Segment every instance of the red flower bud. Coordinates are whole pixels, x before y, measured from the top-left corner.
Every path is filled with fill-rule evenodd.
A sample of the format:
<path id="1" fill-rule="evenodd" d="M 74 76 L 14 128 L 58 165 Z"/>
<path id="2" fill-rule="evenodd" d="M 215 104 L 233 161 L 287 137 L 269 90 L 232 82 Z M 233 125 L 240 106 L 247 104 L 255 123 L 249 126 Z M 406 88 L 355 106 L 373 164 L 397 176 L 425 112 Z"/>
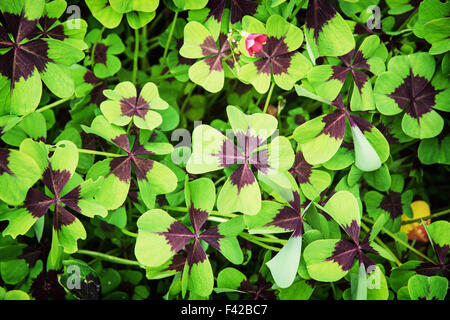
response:
<path id="1" fill-rule="evenodd" d="M 246 48 L 250 55 L 251 57 L 255 53 L 259 52 L 262 48 L 263 44 L 265 43 L 267 39 L 267 35 L 265 34 L 251 33 L 246 36 L 245 41 Z"/>

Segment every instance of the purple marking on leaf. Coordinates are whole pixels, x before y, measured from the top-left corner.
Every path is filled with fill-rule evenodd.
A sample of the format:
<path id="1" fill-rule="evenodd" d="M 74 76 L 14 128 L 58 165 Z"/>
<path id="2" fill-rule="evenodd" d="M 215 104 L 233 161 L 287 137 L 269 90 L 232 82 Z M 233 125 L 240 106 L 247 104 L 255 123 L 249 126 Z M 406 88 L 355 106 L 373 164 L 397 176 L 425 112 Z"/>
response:
<path id="1" fill-rule="evenodd" d="M 183 253 L 179 253 L 175 255 L 174 256 L 171 263 L 167 269 L 163 270 L 164 271 L 169 270 L 173 270 L 179 272 L 183 271 L 185 263 L 186 263 L 187 256 Z"/>
<path id="2" fill-rule="evenodd" d="M 435 253 L 441 265 L 444 264 L 444 261 L 447 255 L 450 248 L 449 244 L 448 246 L 447 244 L 442 246 L 436 243 L 434 243 L 434 247 Z"/>
<path id="3" fill-rule="evenodd" d="M 214 226 L 203 232 L 199 235 L 199 238 L 203 240 L 219 251 L 221 250 L 220 246 L 219 239 L 224 238 L 225 238 L 225 236 L 220 234 L 218 230 L 218 226 Z"/>
<path id="4" fill-rule="evenodd" d="M 189 269 L 192 268 L 193 265 L 201 263 L 205 261 L 207 257 L 205 252 L 201 246 L 200 242 L 199 242 L 198 238 L 195 238 L 193 244 L 190 244 L 186 246 L 187 258 Z"/>
<path id="5" fill-rule="evenodd" d="M 308 2 L 306 14 L 306 27 L 309 29 L 314 29 L 314 37 L 317 41 L 318 36 L 322 29 L 336 14 L 335 10 L 328 1 L 324 0 L 312 0 Z"/>
<path id="6" fill-rule="evenodd" d="M 48 43 L 41 39 L 36 39 L 23 44 L 10 43 L 9 46 L 12 47 L 9 51 L 0 57 L 0 73 L 11 80 L 11 88 L 13 89 L 16 83 L 22 78 L 26 80 L 33 74 L 36 68 L 38 72 L 42 72 L 46 70 L 47 63 L 51 62 L 47 55 L 48 49 Z"/>
<path id="7" fill-rule="evenodd" d="M 30 213 L 34 218 L 39 218 L 43 216 L 54 202 L 54 200 L 43 193 L 39 190 L 33 188 L 28 190 L 26 198 L 23 205 Z"/>
<path id="8" fill-rule="evenodd" d="M 290 172 L 297 180 L 299 184 L 311 183 L 310 182 L 310 177 L 312 173 L 312 168 L 313 166 L 306 161 L 301 151 L 297 151 L 295 158 L 295 161 L 293 166 L 290 170 Z"/>
<path id="9" fill-rule="evenodd" d="M 328 135 L 332 138 L 334 138 L 337 140 L 342 140 L 345 134 L 345 113 L 341 112 L 333 112 L 323 117 L 322 122 L 326 124 L 325 125 L 323 129 L 319 134 L 324 134 Z"/>
<path id="10" fill-rule="evenodd" d="M 401 198 L 401 193 L 392 191 L 389 191 L 388 195 L 384 196 L 378 207 L 389 213 L 390 216 L 392 220 L 393 220 L 401 216 L 403 211 L 402 207 Z"/>
<path id="11" fill-rule="evenodd" d="M 136 139 L 133 146 L 132 154 L 136 155 L 134 156 L 141 155 L 154 155 L 155 153 L 146 149 L 139 141 L 139 138 L 136 138 Z"/>
<path id="12" fill-rule="evenodd" d="M 58 231 L 60 231 L 62 226 L 67 226 L 73 223 L 76 219 L 74 215 L 73 215 L 59 204 L 57 201 L 55 204 L 55 211 L 53 219 L 53 228 Z"/>
<path id="13" fill-rule="evenodd" d="M 124 133 L 123 133 L 111 140 L 116 145 L 123 150 L 128 153 L 130 153 L 130 149 L 129 140 L 128 136 Z"/>
<path id="14" fill-rule="evenodd" d="M 120 115 L 131 117 L 135 115 L 140 117 L 144 119 L 150 107 L 149 103 L 143 98 L 139 96 L 139 97 L 135 98 L 137 97 L 124 98 L 120 101 L 120 105 L 122 114 Z"/>
<path id="15" fill-rule="evenodd" d="M 212 36 L 207 36 L 206 38 L 200 46 L 201 50 L 202 48 L 202 53 L 204 56 L 208 56 L 218 54 L 217 44 Z"/>
<path id="16" fill-rule="evenodd" d="M 242 164 L 231 174 L 230 178 L 233 185 L 237 186 L 237 193 L 239 194 L 242 188 L 246 186 L 246 185 L 250 185 L 254 183 L 255 182 L 255 178 L 253 173 L 247 164 Z"/>
<path id="17" fill-rule="evenodd" d="M 388 95 L 390 97 L 397 103 L 398 107 L 404 110 L 406 109 L 406 113 L 412 117 L 418 120 L 425 114 L 432 111 L 432 108 L 435 104 L 435 97 L 440 91 L 434 89 L 430 82 L 426 78 L 419 76 L 414 76 L 411 69 L 410 74 L 405 78 L 403 83 L 398 87 L 392 93 Z"/>
<path id="18" fill-rule="evenodd" d="M 291 201 L 289 201 L 289 206 L 284 206 L 277 214 L 272 221 L 264 226 L 268 226 L 273 225 L 282 228 L 286 230 L 294 230 L 293 236 L 298 237 L 302 236 L 304 232 L 303 219 L 302 213 L 301 211 L 300 196 L 298 192 L 294 191 L 293 193 L 294 199 Z"/>
<path id="19" fill-rule="evenodd" d="M 36 28 L 31 37 L 42 35 L 43 38 L 50 38 L 62 41 L 69 37 L 65 34 L 64 30 L 64 26 L 60 23 L 55 25 L 55 24 L 58 20 L 55 18 L 49 18 L 48 16 L 44 16 L 39 19 L 39 24 L 41 27 L 41 29 Z"/>
<path id="20" fill-rule="evenodd" d="M 256 291 L 253 287 L 249 280 L 243 280 L 240 284 L 237 290 L 243 291 L 248 293 L 252 293 L 252 294 L 256 292 Z"/>
<path id="21" fill-rule="evenodd" d="M 272 61 L 272 73 L 275 75 L 285 74 L 289 68 L 291 64 L 291 62 L 292 56 L 296 53 L 294 52 L 290 52 L 285 54 L 273 57 L 271 61 Z"/>
<path id="22" fill-rule="evenodd" d="M 347 75 L 349 71 L 349 68 L 340 66 L 331 66 L 332 70 L 332 74 L 328 80 L 326 81 L 333 80 L 337 80 L 343 83 L 345 82 Z"/>
<path id="23" fill-rule="evenodd" d="M 267 300 L 276 300 L 276 296 L 274 292 L 271 288 L 273 284 L 265 279 L 261 274 L 258 274 L 258 280 L 256 284 L 257 288 L 255 289 L 249 280 L 243 280 L 240 284 L 237 290 L 243 291 L 252 295 L 252 300 L 260 300 L 258 299 Z"/>
<path id="24" fill-rule="evenodd" d="M 375 263 L 365 254 L 361 252 L 360 251 L 359 258 L 360 263 L 363 263 L 367 273 L 367 271 L 371 266 L 375 266 Z"/>
<path id="25" fill-rule="evenodd" d="M 112 174 L 117 177 L 121 181 L 127 183 L 129 183 L 131 178 L 131 158 L 128 156 L 125 156 L 121 157 L 117 157 L 111 160 L 110 165 L 110 172 L 106 177 Z"/>
<path id="26" fill-rule="evenodd" d="M 252 0 L 230 0 L 230 20 L 231 24 L 241 21 L 244 16 L 247 15 L 253 16 L 256 12 L 257 6 L 259 4 Z M 213 16 L 216 21 L 220 22 L 225 8 L 226 0 L 210 0 L 206 6 L 206 7 L 210 9 L 209 16 Z"/>
<path id="27" fill-rule="evenodd" d="M 379 252 L 376 250 L 371 246 L 371 242 L 369 240 L 370 233 L 373 231 L 371 229 L 370 231 L 366 236 L 364 240 L 360 245 L 360 249 L 374 254 L 379 255 Z"/>
<path id="28" fill-rule="evenodd" d="M 351 51 L 346 54 L 342 56 L 337 57 L 343 62 L 346 67 L 351 67 L 352 63 L 352 61 L 351 63 L 354 53 L 354 49 L 351 50 Z"/>
<path id="29" fill-rule="evenodd" d="M 219 55 L 214 55 L 216 56 L 209 57 L 204 59 L 204 62 L 210 67 L 210 71 L 219 71 L 219 72 L 223 70 L 223 66 L 221 58 Z"/>
<path id="30" fill-rule="evenodd" d="M 245 134 L 241 131 L 236 132 L 237 144 L 241 151 L 248 160 L 249 157 L 256 148 L 260 146 L 262 142 L 260 138 L 257 136 L 255 136 L 250 133 L 250 129 L 249 128 Z"/>
<path id="31" fill-rule="evenodd" d="M 230 48 L 227 40 L 227 36 L 222 33 L 219 35 L 219 50 L 217 50 L 217 46 L 212 37 L 210 36 L 206 38 L 204 42 L 205 46 L 202 50 L 202 52 L 205 56 L 209 55 L 214 54 L 214 56 L 208 57 L 203 60 L 209 66 L 211 71 L 222 71 L 223 69 L 222 59 L 226 58 L 230 53 Z M 229 66 L 232 67 L 232 65 Z"/>
<path id="32" fill-rule="evenodd" d="M 295 52 L 289 52 L 288 46 L 285 42 L 285 37 L 277 38 L 272 36 L 267 38 L 267 41 L 259 52 L 255 53 L 255 57 L 263 58 L 254 62 L 254 63 L 259 73 L 270 74 L 271 72 L 270 63 L 272 66 L 272 71 L 274 75 L 286 73 L 291 63 L 291 59 Z"/>
<path id="33" fill-rule="evenodd" d="M 78 206 L 78 202 L 80 198 L 80 194 L 81 188 L 80 186 L 77 186 L 60 199 L 61 201 L 62 202 L 72 209 L 79 213 L 82 213 L 81 210 L 82 209 Z"/>
<path id="34" fill-rule="evenodd" d="M 203 210 L 194 208 L 194 205 L 192 201 L 188 211 L 189 213 L 190 220 L 194 229 L 194 233 L 198 234 L 198 232 L 202 227 L 206 221 L 208 217 L 208 212 L 207 212 Z"/>
<path id="35" fill-rule="evenodd" d="M 350 224 L 343 227 L 346 232 L 352 239 L 356 244 L 359 244 L 360 228 L 360 226 L 356 220 L 352 220 Z"/>
<path id="36" fill-rule="evenodd" d="M 32 281 L 30 289 L 33 297 L 37 300 L 64 300 L 66 295 L 66 290 L 59 284 L 58 275 L 62 272 L 53 270 L 49 270 L 48 272 L 42 272 L 34 279 Z"/>
<path id="37" fill-rule="evenodd" d="M 234 23 L 240 22 L 245 15 L 253 16 L 257 11 L 258 3 L 252 0 L 231 0 L 230 7 L 230 20 L 231 24 L 236 24 Z"/>
<path id="38" fill-rule="evenodd" d="M 390 145 L 399 143 L 399 140 L 391 133 L 390 128 L 381 122 L 376 126 L 386 139 Z"/>
<path id="39" fill-rule="evenodd" d="M 166 232 L 160 232 L 157 234 L 164 236 L 167 242 L 171 246 L 171 250 L 176 253 L 177 252 L 184 248 L 189 241 L 194 238 L 194 234 L 184 225 L 178 221 L 174 221 L 169 227 Z"/>
<path id="40" fill-rule="evenodd" d="M 21 15 L 12 14 L 8 12 L 4 12 L 2 13 L 5 20 L 5 26 L 3 27 L 7 33 L 10 33 L 14 38 L 17 44 L 26 38 L 29 38 L 29 35 L 35 30 L 38 20 L 28 20 L 25 16 L 24 11 L 22 11 Z"/>
<path id="41" fill-rule="evenodd" d="M 347 111 L 346 110 L 346 108 L 344 104 L 343 99 L 341 94 L 337 94 L 339 95 L 332 101 L 331 105 L 335 107 L 343 112 Z"/>
<path id="42" fill-rule="evenodd" d="M 268 75 L 272 74 L 271 73 L 270 59 L 261 59 L 256 61 L 255 60 L 254 64 L 258 71 L 258 74 L 261 73 Z"/>
<path id="43" fill-rule="evenodd" d="M 206 6 L 206 8 L 208 8 L 210 9 L 208 17 L 213 16 L 216 21 L 221 22 L 222 17 L 226 2 L 226 0 L 209 0 Z"/>
<path id="44" fill-rule="evenodd" d="M 94 86 L 89 95 L 91 100 L 90 103 L 92 103 L 97 106 L 99 106 L 102 102 L 107 100 L 103 93 L 104 90 L 108 89 L 108 86 L 106 82 L 105 81 L 101 81 L 101 82 Z"/>
<path id="45" fill-rule="evenodd" d="M 11 152 L 7 149 L 0 149 L 0 176 L 4 174 L 5 173 L 9 175 L 14 175 L 13 173 L 8 166 L 9 162 L 8 157 L 9 159 L 10 153 Z"/>
<path id="46" fill-rule="evenodd" d="M 366 69 L 364 70 L 370 71 L 370 66 L 367 62 L 367 59 L 365 58 L 360 50 L 358 50 L 354 58 L 352 66 L 355 68 Z"/>
<path id="47" fill-rule="evenodd" d="M 106 45 L 102 43 L 98 43 L 95 48 L 94 57 L 94 62 L 97 64 L 102 64 L 106 65 L 107 59 L 107 53 L 109 46 Z"/>
<path id="48" fill-rule="evenodd" d="M 53 170 L 51 166 L 51 164 L 49 164 L 48 168 L 44 171 L 43 176 L 43 182 L 55 196 L 58 197 L 61 191 L 70 179 L 71 178 L 71 174 L 69 171 L 65 170 Z"/>
<path id="49" fill-rule="evenodd" d="M 251 155 L 249 159 L 249 162 L 253 165 L 254 165 L 257 170 L 264 174 L 267 174 L 270 168 L 271 168 L 269 164 L 268 165 L 269 158 L 267 149 L 261 149 L 263 150 L 259 150 Z"/>
<path id="50" fill-rule="evenodd" d="M 353 127 L 353 124 L 357 125 L 363 133 L 366 132 L 371 132 L 373 127 L 373 126 L 370 122 L 365 119 L 364 118 L 353 115 L 352 114 L 349 118 L 351 124 Z"/>
<path id="51" fill-rule="evenodd" d="M 223 168 L 239 163 L 243 163 L 244 157 L 244 155 L 240 152 L 232 141 L 227 138 L 223 143 L 221 148 L 218 153 L 211 155 L 217 157 L 220 164 Z"/>
<path id="52" fill-rule="evenodd" d="M 271 225 L 276 226 L 285 230 L 290 230 L 295 231 L 294 236 L 302 236 L 303 232 L 303 222 L 299 212 L 294 209 L 290 206 L 284 206 L 277 214 L 274 218 L 272 222 L 265 225 L 270 227 Z"/>
<path id="53" fill-rule="evenodd" d="M 346 149 L 349 150 L 354 150 L 354 143 L 345 141 L 343 141 L 343 144 L 342 142 L 341 147 Z"/>
<path id="54" fill-rule="evenodd" d="M 369 80 L 369 79 L 368 75 L 363 72 L 358 70 L 352 69 L 351 72 L 355 83 L 360 93 L 362 92 L 362 89 L 364 86 Z"/>
<path id="55" fill-rule="evenodd" d="M 351 242 L 344 240 L 339 240 L 336 244 L 332 256 L 328 257 L 325 261 L 333 261 L 339 264 L 343 271 L 347 271 L 351 269 L 353 265 L 356 256 L 358 252 L 357 245 Z"/>

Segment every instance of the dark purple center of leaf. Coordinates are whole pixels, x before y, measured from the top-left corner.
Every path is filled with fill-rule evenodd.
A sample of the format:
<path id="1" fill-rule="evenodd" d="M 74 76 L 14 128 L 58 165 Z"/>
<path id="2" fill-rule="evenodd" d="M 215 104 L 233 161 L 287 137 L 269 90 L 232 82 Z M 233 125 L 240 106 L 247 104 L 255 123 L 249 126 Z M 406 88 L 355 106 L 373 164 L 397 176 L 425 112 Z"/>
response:
<path id="1" fill-rule="evenodd" d="M 33 188 L 28 191 L 23 207 L 27 209 L 33 217 L 38 218 L 42 217 L 48 210 L 52 204 L 55 204 L 55 210 L 53 220 L 53 225 L 55 230 L 60 230 L 62 226 L 69 225 L 75 221 L 75 217 L 62 206 L 66 205 L 77 212 L 81 213 L 81 208 L 77 205 L 80 197 L 80 186 L 76 187 L 62 197 L 60 197 L 60 193 L 69 180 L 71 176 L 70 172 L 66 170 L 53 170 L 50 163 L 48 167 L 43 174 L 43 181 L 44 183 L 53 195 L 53 197 L 50 197 L 38 190 Z"/>
<path id="2" fill-rule="evenodd" d="M 289 69 L 291 63 L 291 59 L 295 52 L 289 52 L 288 46 L 285 42 L 285 37 L 279 38 L 274 37 L 270 36 L 259 52 L 255 53 L 255 57 L 262 58 L 254 62 L 255 65 L 259 73 L 263 73 L 269 75 L 272 73 L 276 75 L 287 73 L 288 67 Z"/>
<path id="3" fill-rule="evenodd" d="M 290 170 L 291 174 L 296 178 L 299 184 L 310 183 L 310 177 L 312 173 L 312 168 L 313 166 L 306 161 L 301 151 L 299 151 L 296 153 L 294 166 Z"/>
<path id="4" fill-rule="evenodd" d="M 355 243 L 355 244 L 359 244 L 360 228 L 360 226 L 356 220 L 352 220 L 350 224 L 351 225 L 344 226 L 344 229 L 347 233 L 352 239 Z"/>
<path id="5" fill-rule="evenodd" d="M 127 116 L 131 117 L 135 115 L 140 117 L 144 119 L 150 107 L 149 103 L 143 98 L 139 96 L 140 97 L 135 97 L 125 98 L 121 100 L 121 108 L 122 116 Z"/>
<path id="6" fill-rule="evenodd" d="M 319 33 L 322 29 L 336 14 L 335 9 L 331 6 L 329 2 L 325 0 L 313 0 L 309 1 L 306 13 L 306 27 L 309 29 L 314 29 L 314 37 L 317 41 Z"/>
<path id="7" fill-rule="evenodd" d="M 252 300 L 260 300 L 258 299 L 267 300 L 276 300 L 276 296 L 271 288 L 273 284 L 269 282 L 258 273 L 258 280 L 256 284 L 256 288 L 255 289 L 249 280 L 243 280 L 237 289 L 238 290 L 248 293 L 252 295 Z"/>
<path id="8" fill-rule="evenodd" d="M 323 117 L 322 122 L 326 124 L 325 125 L 323 129 L 319 134 L 324 134 L 328 135 L 332 138 L 334 138 L 337 140 L 342 140 L 345 134 L 345 113 L 341 112 L 333 112 Z"/>
<path id="9" fill-rule="evenodd" d="M 258 4 L 252 0 L 230 0 L 230 20 L 232 24 L 241 21 L 245 15 L 255 15 Z M 210 0 L 206 6 L 206 7 L 210 9 L 209 16 L 213 16 L 216 21 L 220 22 L 222 18 L 223 12 L 225 8 L 226 0 Z"/>
<path id="10" fill-rule="evenodd" d="M 127 134 L 122 134 L 111 141 L 128 153 L 126 155 L 112 159 L 110 163 L 110 172 L 107 176 L 113 173 L 121 182 L 130 183 L 131 177 L 131 165 L 133 162 L 137 180 L 147 180 L 146 174 L 153 168 L 154 160 L 138 156 L 149 155 L 153 153 L 146 150 L 139 142 L 139 138 L 137 137 L 133 147 L 133 150 L 129 151 L 129 140 Z"/>
<path id="11" fill-rule="evenodd" d="M 216 43 L 212 37 L 208 36 L 200 46 L 202 50 L 202 54 L 207 57 L 204 59 L 205 63 L 209 66 L 211 71 L 222 71 L 223 69 L 222 59 L 226 58 L 231 52 L 227 38 L 225 34 L 221 33 L 219 36 L 219 47 Z M 232 67 L 233 63 L 229 58 L 226 62 Z"/>
<path id="12" fill-rule="evenodd" d="M 108 46 L 102 43 L 98 43 L 96 46 L 94 54 L 94 62 L 97 63 L 106 65 L 107 58 L 107 54 Z"/>
<path id="13" fill-rule="evenodd" d="M 23 14 L 20 16 L 10 14 L 5 12 L 3 15 L 6 22 L 6 26 L 0 27 L 0 48 L 11 48 L 6 53 L 0 56 L 0 73 L 11 80 L 11 89 L 13 89 L 15 84 L 22 78 L 26 81 L 34 72 L 36 68 L 39 73 L 45 71 L 47 63 L 52 61 L 48 57 L 48 46 L 47 42 L 41 39 L 35 39 L 25 43 L 21 42 L 36 29 L 37 20 L 31 21 L 26 19 Z M 8 34 L 13 36 L 13 41 L 9 38 Z"/>
<path id="14" fill-rule="evenodd" d="M 13 173 L 8 166 L 9 162 L 8 157 L 9 159 L 10 151 L 7 149 L 0 149 L 0 177 L 3 173 L 7 173 L 9 175 L 13 175 Z"/>
<path id="15" fill-rule="evenodd" d="M 238 147 L 228 138 L 223 142 L 222 147 L 218 153 L 212 155 L 217 157 L 222 167 L 227 167 L 231 165 L 240 163 L 241 165 L 234 171 L 230 177 L 233 184 L 237 186 L 239 193 L 242 188 L 247 185 L 251 185 L 255 180 L 254 175 L 249 166 L 249 164 L 255 165 L 255 168 L 263 173 L 267 172 L 269 168 L 268 159 L 268 154 L 266 149 L 254 151 L 259 147 L 266 143 L 257 136 L 252 135 L 249 130 L 245 134 L 239 130 L 236 134 L 237 143 Z"/>
<path id="16" fill-rule="evenodd" d="M 414 76 L 411 69 L 409 74 L 401 85 L 394 90 L 395 91 L 387 96 L 391 97 L 401 109 L 406 110 L 406 113 L 412 117 L 418 120 L 425 114 L 432 111 L 432 108 L 435 104 L 435 97 L 440 91 L 435 90 L 431 83 L 426 78 L 419 76 Z"/>
<path id="17" fill-rule="evenodd" d="M 381 121 L 377 126 L 377 128 L 384 136 L 390 145 L 399 143 L 399 141 L 391 132 L 390 128 L 383 123 Z"/>
<path id="18" fill-rule="evenodd" d="M 401 200 L 401 195 L 399 192 L 389 191 L 388 195 L 384 196 L 382 200 L 379 205 L 379 209 L 380 208 L 389 213 L 392 220 L 393 220 L 401 216 L 402 212 L 403 212 Z"/>
<path id="19" fill-rule="evenodd" d="M 55 18 L 50 18 L 46 16 L 45 16 L 39 19 L 39 25 L 41 26 L 42 30 L 41 30 L 37 28 L 35 30 L 30 38 L 41 35 L 45 38 L 51 38 L 62 41 L 66 38 L 68 38 L 64 31 L 64 26 L 61 24 L 54 25 L 57 21 L 57 19 Z"/>
<path id="20" fill-rule="evenodd" d="M 356 55 L 354 50 L 352 50 L 344 56 L 337 57 L 343 62 L 344 66 L 331 66 L 333 72 L 328 80 L 334 79 L 338 80 L 343 83 L 345 82 L 348 73 L 350 72 L 359 91 L 361 93 L 362 88 L 369 79 L 368 75 L 361 71 L 356 69 L 361 69 L 370 70 L 370 67 L 367 63 L 367 59 L 365 59 L 361 51 L 357 50 Z"/>
<path id="21" fill-rule="evenodd" d="M 200 244 L 199 240 L 201 239 L 209 244 L 216 249 L 220 251 L 219 239 L 224 238 L 224 236 L 219 233 L 217 225 L 202 232 L 200 230 L 206 222 L 208 216 L 208 212 L 194 207 L 192 201 L 189 210 L 189 216 L 195 232 L 192 232 L 184 225 L 178 221 L 173 222 L 167 231 L 159 233 L 165 237 L 168 244 L 170 245 L 173 252 L 177 252 L 186 247 L 187 259 L 190 268 L 195 264 L 203 262 L 206 258 L 206 254 Z M 188 245 L 189 240 L 193 240 L 193 243 Z"/>
<path id="22" fill-rule="evenodd" d="M 303 219 L 300 202 L 300 197 L 298 192 L 293 192 L 294 198 L 293 200 L 289 202 L 289 206 L 285 206 L 281 209 L 279 211 L 275 217 L 272 222 L 268 223 L 266 226 L 273 225 L 282 228 L 286 230 L 294 230 L 293 236 L 298 237 L 302 236 L 304 232 Z"/>

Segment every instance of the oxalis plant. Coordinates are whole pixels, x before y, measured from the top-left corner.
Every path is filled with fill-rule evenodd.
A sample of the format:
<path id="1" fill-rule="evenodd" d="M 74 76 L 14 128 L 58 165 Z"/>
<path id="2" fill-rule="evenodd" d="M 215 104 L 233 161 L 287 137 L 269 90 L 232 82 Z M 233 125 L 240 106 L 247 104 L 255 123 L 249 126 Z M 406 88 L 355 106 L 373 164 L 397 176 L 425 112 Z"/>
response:
<path id="1" fill-rule="evenodd" d="M 447 113 L 450 109 L 449 2 L 434 0 L 410 1 L 364 0 L 240 0 L 227 1 L 151 0 L 0 0 L 0 300 L 110 299 L 219 300 L 254 299 L 289 300 L 444 300 L 447 295 L 450 266 L 449 184 L 450 144 Z"/>

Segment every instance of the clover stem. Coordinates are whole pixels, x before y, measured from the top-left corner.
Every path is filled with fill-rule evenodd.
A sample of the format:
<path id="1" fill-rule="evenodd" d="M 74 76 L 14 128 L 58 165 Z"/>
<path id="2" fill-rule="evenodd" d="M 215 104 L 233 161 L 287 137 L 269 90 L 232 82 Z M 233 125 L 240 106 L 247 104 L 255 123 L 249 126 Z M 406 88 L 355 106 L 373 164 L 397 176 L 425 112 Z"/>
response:
<path id="1" fill-rule="evenodd" d="M 121 230 L 123 234 L 128 235 L 128 236 L 136 238 L 138 235 L 139 234 L 130 231 L 125 228 L 122 228 Z"/>
<path id="2" fill-rule="evenodd" d="M 275 243 L 279 244 L 284 245 L 286 244 L 287 240 L 281 239 L 276 238 L 278 237 L 270 237 L 270 235 L 263 235 L 259 237 L 257 237 L 251 234 L 247 234 L 250 235 L 254 239 L 258 241 L 270 243 Z"/>
<path id="3" fill-rule="evenodd" d="M 432 214 L 431 215 L 415 219 L 404 221 L 402 221 L 402 225 L 410 224 L 416 222 L 424 221 L 426 220 L 435 218 L 441 216 L 446 215 L 450 213 L 450 208 L 449 208 L 442 211 Z"/>
<path id="4" fill-rule="evenodd" d="M 139 29 L 135 29 L 135 41 L 134 52 L 133 65 L 132 78 L 132 82 L 135 83 L 136 81 L 138 65 L 139 47 Z"/>
<path id="5" fill-rule="evenodd" d="M 167 41 L 165 45 L 164 51 L 161 64 L 161 72 L 166 63 L 168 51 L 174 31 L 176 24 L 176 23 L 178 16 L 179 11 L 175 11 L 175 15 L 174 16 L 169 34 Z"/>
<path id="6" fill-rule="evenodd" d="M 179 207 L 163 206 L 162 208 L 166 210 L 168 210 L 178 212 L 188 212 L 188 208 L 184 207 Z M 233 218 L 237 216 L 238 215 L 232 214 L 231 214 L 219 213 L 219 212 L 214 210 L 210 212 L 210 215 L 227 218 Z"/>
<path id="7" fill-rule="evenodd" d="M 148 38 L 147 29 L 147 25 L 144 25 L 142 31 L 142 41 L 141 39 L 142 44 L 141 46 L 144 53 L 147 53 L 148 47 L 148 41 L 147 36 Z M 141 59 L 141 69 L 143 70 L 147 70 L 148 68 L 148 61 L 146 58 L 146 54 L 144 54 Z"/>
<path id="8" fill-rule="evenodd" d="M 129 135 L 133 122 L 131 119 L 130 121 L 126 131 L 126 134 Z"/>
<path id="9" fill-rule="evenodd" d="M 98 36 L 93 45 L 91 53 L 91 66 L 93 66 L 95 62 L 94 60 L 95 56 L 95 52 L 97 45 L 100 40 L 105 29 L 105 27 L 103 26 Z"/>
<path id="10" fill-rule="evenodd" d="M 156 77 L 152 77 L 151 79 L 152 81 L 168 79 L 169 78 L 173 78 L 177 76 L 178 75 L 186 74 L 188 72 L 184 71 L 180 71 L 180 72 L 173 73 L 169 73 L 161 75 Z"/>
<path id="11" fill-rule="evenodd" d="M 279 251 L 282 249 L 268 245 L 260 241 L 254 237 L 250 235 L 245 233 L 240 233 L 239 236 L 247 240 L 260 246 L 266 249 L 274 251 Z"/>
<path id="12" fill-rule="evenodd" d="M 181 107 L 180 111 L 182 114 L 184 110 L 188 103 L 195 88 L 196 88 L 196 84 L 194 84 L 188 94 L 188 95 L 184 101 Z"/>
<path id="13" fill-rule="evenodd" d="M 300 4 L 298 4 L 295 10 L 290 16 L 290 20 L 292 20 L 294 16 L 295 17 L 299 11 L 303 6 L 306 0 L 302 0 Z"/>
<path id="14" fill-rule="evenodd" d="M 227 178 L 226 176 L 223 176 L 220 178 L 214 183 L 216 186 L 221 182 Z"/>
<path id="15" fill-rule="evenodd" d="M 402 245 L 406 247 L 417 255 L 430 262 L 434 264 L 436 264 L 436 262 L 431 259 L 405 242 L 394 234 L 385 228 L 383 227 L 382 226 L 381 231 Z M 362 217 L 363 220 L 369 223 L 374 224 L 374 222 L 370 219 L 366 217 Z"/>
<path id="16" fill-rule="evenodd" d="M 133 266 L 139 266 L 139 264 L 137 261 L 125 259 L 102 253 L 94 251 L 88 250 L 79 250 L 75 253 L 83 255 L 87 255 L 95 258 L 113 263 L 128 265 Z"/>
<path id="17" fill-rule="evenodd" d="M 275 84 L 273 81 L 269 90 L 268 96 L 267 96 L 263 111 L 263 113 L 266 113 L 268 108 L 269 103 L 272 95 Z"/>
<path id="18" fill-rule="evenodd" d="M 33 113 L 41 113 L 43 112 L 51 109 L 62 104 L 67 101 L 73 98 L 74 97 L 68 97 L 70 98 L 66 98 L 58 100 L 52 103 L 38 109 L 29 112 L 23 115 L 12 124 L 13 125 L 8 126 L 8 124 L 2 129 L 4 130 L 0 130 L 1 133 L 4 134 L 15 127 L 17 125 L 22 122 L 24 118 Z"/>
<path id="19" fill-rule="evenodd" d="M 107 157 L 122 157 L 123 155 L 105 152 L 93 150 L 85 149 L 78 148 L 78 152 L 80 153 L 96 155 L 99 155 Z M 47 145 L 48 151 L 54 151 L 56 150 L 55 146 L 51 145 Z"/>

